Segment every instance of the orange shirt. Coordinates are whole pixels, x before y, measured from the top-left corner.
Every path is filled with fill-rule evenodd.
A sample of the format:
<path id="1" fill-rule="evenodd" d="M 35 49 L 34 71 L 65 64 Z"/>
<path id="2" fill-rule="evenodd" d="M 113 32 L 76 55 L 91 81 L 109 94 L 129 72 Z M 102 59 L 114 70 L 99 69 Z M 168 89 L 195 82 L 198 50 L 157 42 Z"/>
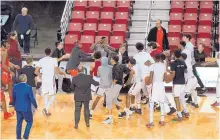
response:
<path id="1" fill-rule="evenodd" d="M 156 42 L 161 46 L 158 46 L 158 49 L 162 51 L 163 51 L 163 36 L 164 36 L 162 28 L 161 28 L 157 30 L 157 38 Z"/>

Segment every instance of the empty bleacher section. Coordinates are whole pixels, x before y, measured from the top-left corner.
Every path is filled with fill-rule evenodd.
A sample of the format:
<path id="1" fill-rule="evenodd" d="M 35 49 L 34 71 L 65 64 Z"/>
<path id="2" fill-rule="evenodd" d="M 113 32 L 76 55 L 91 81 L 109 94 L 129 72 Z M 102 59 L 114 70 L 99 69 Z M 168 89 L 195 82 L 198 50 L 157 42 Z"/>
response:
<path id="1" fill-rule="evenodd" d="M 103 36 L 107 37 L 107 39 L 112 47 L 117 48 L 123 43 L 124 43 L 129 35 L 129 26 L 131 25 L 131 21 L 130 17 L 133 12 L 132 9 L 132 0 L 76 0 L 72 1 L 67 1 L 63 16 L 61 22 L 61 27 L 62 39 L 64 40 L 65 50 L 69 54 L 74 45 L 74 41 L 81 40 L 82 45 L 82 49 L 87 53 L 91 53 L 90 46 Z M 66 18 L 69 22 L 65 21 Z"/>
<path id="2" fill-rule="evenodd" d="M 212 27 L 214 27 L 216 21 L 214 20 L 215 18 L 215 4 L 213 0 L 186 0 L 182 1 L 178 0 L 171 0 L 170 19 L 168 28 L 169 28 L 168 38 L 170 46 L 171 51 L 172 51 L 177 48 L 179 41 L 181 37 L 181 34 L 186 33 L 188 33 L 192 35 L 192 41 L 195 46 L 198 46 L 198 44 L 202 43 L 206 46 L 205 48 L 205 52 L 207 56 L 209 56 L 211 51 L 211 47 L 213 43 L 214 37 L 213 31 L 216 30 Z"/>

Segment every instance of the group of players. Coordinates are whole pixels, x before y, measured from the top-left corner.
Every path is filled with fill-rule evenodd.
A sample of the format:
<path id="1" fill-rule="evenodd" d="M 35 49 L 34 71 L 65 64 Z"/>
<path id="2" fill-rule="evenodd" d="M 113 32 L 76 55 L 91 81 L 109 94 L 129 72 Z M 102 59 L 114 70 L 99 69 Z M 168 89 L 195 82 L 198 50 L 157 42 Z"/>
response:
<path id="1" fill-rule="evenodd" d="M 121 118 L 125 117 L 129 118 L 134 111 L 141 114 L 141 100 L 142 96 L 146 96 L 149 100 L 149 113 L 150 117 L 149 123 L 145 126 L 150 127 L 154 126 L 153 119 L 153 115 L 156 103 L 158 105 L 161 112 L 161 119 L 159 123 L 161 126 L 165 125 L 164 119 L 165 113 L 165 103 L 169 105 L 170 109 L 169 116 L 176 112 L 178 116 L 173 119 L 177 121 L 182 121 L 184 117 L 188 118 L 189 116 L 185 99 L 186 95 L 191 95 L 193 98 L 192 106 L 198 109 L 197 95 L 196 88 L 197 84 L 197 80 L 192 71 L 192 66 L 194 62 L 193 53 L 194 47 L 190 41 L 190 36 L 185 35 L 179 45 L 179 49 L 174 52 L 174 57 L 172 57 L 170 68 L 168 68 L 168 56 L 166 52 L 157 53 L 152 57 L 149 52 L 145 52 L 143 43 L 137 43 L 136 48 L 138 52 L 133 58 L 130 58 L 127 65 L 120 64 L 120 57 L 117 55 L 113 55 L 110 59 L 104 56 L 102 56 L 100 51 L 96 51 L 93 56 L 95 60 L 95 62 L 91 64 L 91 68 L 90 73 L 96 81 L 99 81 L 99 86 L 95 88 L 94 92 L 97 96 L 90 111 L 90 115 L 91 117 L 98 102 L 101 97 L 105 96 L 106 107 L 108 110 L 108 117 L 102 122 L 105 124 L 109 124 L 113 123 L 112 109 L 112 105 L 115 104 L 118 111 L 118 117 Z M 48 84 L 48 77 L 42 79 L 42 89 L 48 89 L 45 93 L 50 91 L 53 87 L 54 83 L 54 77 L 51 73 L 56 73 L 59 75 L 66 75 L 58 69 L 57 61 L 50 58 L 51 50 L 45 50 L 47 57 L 40 60 L 40 64 L 35 70 L 35 74 L 40 75 L 39 70 L 40 67 L 44 67 L 43 74 L 50 73 L 50 82 Z M 20 69 L 20 67 L 9 62 L 7 54 L 7 50 L 10 46 L 7 42 L 3 42 L 1 46 L 1 51 L 2 55 L 1 59 L 2 73 L 2 82 L 4 85 L 8 85 L 10 98 L 11 100 L 11 92 L 10 81 L 4 81 L 4 79 L 11 79 L 3 76 L 5 72 L 12 76 L 15 74 L 9 70 L 13 68 Z M 176 108 L 172 106 L 165 92 L 164 82 L 173 82 L 173 95 Z M 121 88 L 127 85 L 132 85 L 126 96 L 126 106 L 122 107 L 118 98 Z M 55 97 L 53 93 L 50 97 L 45 96 L 45 107 L 43 112 L 47 117 L 50 113 L 48 111 L 50 105 L 53 101 Z M 3 90 L 1 90 L 1 100 L 4 113 L 4 118 L 7 119 L 13 115 L 13 113 L 9 113 L 8 114 Z M 217 101 L 211 105 L 213 106 L 219 106 L 220 69 L 219 71 L 216 89 L 217 97 Z M 52 61 L 55 67 L 49 68 L 46 62 L 47 60 L 52 63 Z M 124 80 L 125 75 L 129 75 L 126 83 Z M 220 63 L 218 54 L 217 62 L 219 67 Z M 45 85 L 43 81 L 47 81 Z M 180 109 L 182 105 L 183 110 Z"/>

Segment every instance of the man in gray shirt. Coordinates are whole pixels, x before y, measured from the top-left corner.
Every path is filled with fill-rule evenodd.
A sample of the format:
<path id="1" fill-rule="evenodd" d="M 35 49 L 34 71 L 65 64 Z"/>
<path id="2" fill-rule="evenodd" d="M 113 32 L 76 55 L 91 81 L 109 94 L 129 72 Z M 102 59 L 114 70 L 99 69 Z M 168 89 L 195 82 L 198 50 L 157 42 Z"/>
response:
<path id="1" fill-rule="evenodd" d="M 28 9 L 25 7 L 23 7 L 21 11 L 22 13 L 17 15 L 13 24 L 13 28 L 14 30 L 18 35 L 18 40 L 21 47 L 24 48 L 24 52 L 25 54 L 29 54 L 30 52 L 30 33 L 33 27 L 34 26 L 32 17 L 31 16 L 26 13 L 28 13 Z"/>

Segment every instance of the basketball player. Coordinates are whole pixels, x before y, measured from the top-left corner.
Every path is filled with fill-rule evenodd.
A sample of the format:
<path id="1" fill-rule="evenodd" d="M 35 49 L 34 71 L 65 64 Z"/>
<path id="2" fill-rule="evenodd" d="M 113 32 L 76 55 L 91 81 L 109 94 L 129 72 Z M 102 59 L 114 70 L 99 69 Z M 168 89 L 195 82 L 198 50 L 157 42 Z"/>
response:
<path id="1" fill-rule="evenodd" d="M 197 101 L 197 96 L 196 87 L 198 83 L 198 82 L 196 78 L 193 73 L 192 65 L 189 61 L 185 61 L 187 60 L 187 54 L 183 53 L 182 52 L 181 57 L 185 62 L 187 67 L 187 72 L 185 74 L 186 85 L 185 88 L 185 94 L 189 95 L 190 94 L 192 95 L 194 102 L 193 102 L 190 104 L 196 108 L 199 108 Z"/>
<path id="2" fill-rule="evenodd" d="M 127 113 L 123 112 L 120 112 L 120 103 L 117 99 L 118 96 L 122 87 L 123 83 L 123 75 L 125 74 L 129 74 L 130 72 L 130 70 L 126 67 L 123 65 L 118 63 L 119 59 L 119 57 L 115 55 L 111 58 L 111 60 L 110 61 L 113 66 L 112 73 L 112 81 L 113 79 L 112 85 L 106 93 L 106 108 L 107 106 L 109 116 L 101 123 L 105 124 L 109 124 L 113 123 L 112 110 L 112 106 L 113 102 L 115 104 L 118 111 L 118 117 L 121 118 Z"/>
<path id="3" fill-rule="evenodd" d="M 189 113 L 187 111 L 185 99 L 185 94 L 184 90 L 185 86 L 185 79 L 184 74 L 187 68 L 187 67 L 184 61 L 180 59 L 181 55 L 181 51 L 180 50 L 176 50 L 174 53 L 175 59 L 176 60 L 171 63 L 171 74 L 173 78 L 173 92 L 174 100 L 176 105 L 177 111 L 177 118 L 172 119 L 175 121 L 182 121 L 183 119 L 183 117 L 181 111 L 181 103 L 182 105 L 184 110 L 183 113 L 185 116 L 185 117 L 189 117 Z"/>
<path id="4" fill-rule="evenodd" d="M 125 111 L 128 118 L 133 112 L 134 110 L 135 112 L 135 98 L 138 106 L 136 107 L 139 109 L 140 109 L 141 95 L 142 84 L 141 77 L 140 69 L 138 64 L 136 64 L 136 60 L 134 59 L 130 59 L 130 61 L 128 65 L 131 70 L 129 78 L 133 77 L 133 84 L 130 89 L 126 98 L 126 106 Z"/>
<path id="5" fill-rule="evenodd" d="M 7 42 L 9 41 L 4 40 L 6 41 L 2 41 L 1 44 L 1 63 L 2 73 L 4 73 L 9 76 L 8 79 L 10 79 L 8 85 L 9 98 L 10 98 L 9 106 L 12 106 L 12 87 L 13 83 L 12 78 L 13 77 L 15 76 L 15 72 L 14 74 L 11 69 L 19 69 L 21 68 L 17 65 L 15 65 L 9 61 L 8 53 L 7 53 L 10 46 L 11 45 Z"/>
<path id="6" fill-rule="evenodd" d="M 51 50 L 50 48 L 46 48 L 45 51 L 46 57 L 43 58 L 39 60 L 38 66 L 36 67 L 35 72 L 36 75 L 39 76 L 41 75 L 40 72 L 40 68 L 42 69 L 42 95 L 44 95 L 44 108 L 42 111 L 44 115 L 48 117 L 49 116 L 52 114 L 48 112 L 49 108 L 53 101 L 54 101 L 56 92 L 55 79 L 55 73 L 57 74 L 64 75 L 65 77 L 65 73 L 61 72 L 58 66 L 58 64 L 56 58 L 53 58 L 49 55 L 51 54 Z M 50 95 L 50 99 L 49 97 Z"/>
<path id="7" fill-rule="evenodd" d="M 161 54 L 156 54 L 155 58 L 155 62 L 152 66 L 152 70 L 150 74 L 150 79 L 152 79 L 152 92 L 150 96 L 149 94 L 149 98 L 150 116 L 150 122 L 145 126 L 149 128 L 153 126 L 154 126 L 153 119 L 154 108 L 154 104 L 155 102 L 159 102 L 161 114 L 161 120 L 159 122 L 160 125 L 163 126 L 165 125 L 164 118 L 165 106 L 164 108 L 165 96 L 165 90 L 164 81 L 166 74 L 166 67 L 162 62 L 164 61 L 161 58 Z"/>
<path id="8" fill-rule="evenodd" d="M 146 63 L 149 59 L 150 63 L 154 63 L 154 61 L 152 57 L 151 57 L 149 53 L 144 51 L 144 45 L 142 43 L 138 42 L 139 43 L 135 43 L 137 44 L 135 45 L 138 52 L 133 58 L 137 61 L 136 62 L 139 66 L 142 79 L 141 78 L 142 82 L 142 90 L 144 95 L 148 97 L 148 93 L 149 94 L 146 86 L 144 81 L 146 74 L 146 72 L 144 72 L 149 70 L 146 70 L 150 68 L 150 67 L 145 65 L 145 61 Z M 141 114 L 141 109 L 137 109 L 136 112 L 136 113 Z"/>

